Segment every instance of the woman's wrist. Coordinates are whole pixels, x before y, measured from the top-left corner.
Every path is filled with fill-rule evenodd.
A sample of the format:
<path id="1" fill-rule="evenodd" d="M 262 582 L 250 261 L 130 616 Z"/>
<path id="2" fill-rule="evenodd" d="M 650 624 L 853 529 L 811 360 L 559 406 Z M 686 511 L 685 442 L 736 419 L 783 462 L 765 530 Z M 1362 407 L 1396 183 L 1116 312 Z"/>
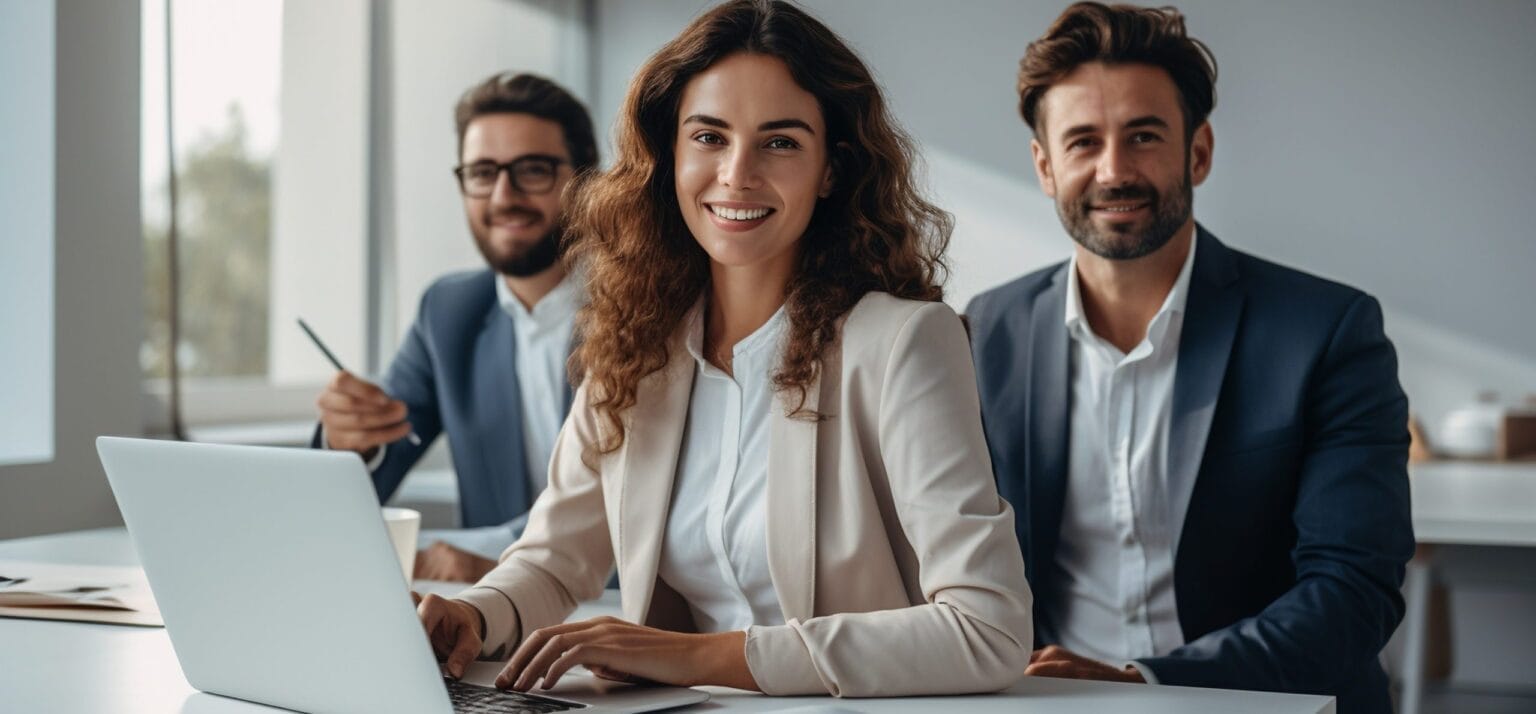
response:
<path id="1" fill-rule="evenodd" d="M 698 675 L 692 684 L 722 686 L 752 691 L 760 691 L 747 663 L 745 651 L 746 631 L 734 631 L 701 635 L 705 640 L 704 646 L 697 649 L 700 659 L 695 671 Z"/>

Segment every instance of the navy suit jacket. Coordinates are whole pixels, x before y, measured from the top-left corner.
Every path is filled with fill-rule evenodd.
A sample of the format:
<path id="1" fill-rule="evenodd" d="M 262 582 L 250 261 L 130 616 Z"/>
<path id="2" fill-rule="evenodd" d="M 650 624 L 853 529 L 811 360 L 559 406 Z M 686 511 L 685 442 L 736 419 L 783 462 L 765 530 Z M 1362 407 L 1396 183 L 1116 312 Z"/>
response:
<path id="1" fill-rule="evenodd" d="M 1138 660 L 1166 684 L 1336 695 L 1340 712 L 1391 712 L 1386 681 L 1377 657 L 1405 612 L 1400 586 L 1414 548 L 1407 476 L 1407 401 L 1398 381 L 1395 351 L 1384 333 L 1379 303 L 1358 290 L 1279 266 L 1228 248 L 1201 227 L 1176 366 L 1170 435 L 1170 466 L 1196 475 L 1174 562 L 1174 596 L 1186 644 L 1166 655 Z M 968 307 L 985 427 L 999 490 L 1017 512 L 1016 528 L 1036 602 L 1037 647 L 1054 643 L 1054 633 L 1038 614 L 1058 591 L 1052 584 L 1070 454 L 1070 340 L 1064 325 L 1067 262 L 1042 270 L 980 295 Z"/>
<path id="2" fill-rule="evenodd" d="M 460 525 L 467 528 L 505 524 L 527 512 L 538 494 L 531 492 L 524 450 L 521 397 L 516 369 L 516 341 L 512 318 L 500 308 L 495 287 L 496 274 L 489 269 L 448 275 L 435 281 L 421 297 L 417 317 L 382 381 L 381 388 L 408 406 L 408 418 L 422 443 L 418 446 L 405 439 L 389 444 L 383 461 L 372 474 L 381 503 L 388 500 L 420 457 L 439 435 L 447 433 L 459 490 Z M 563 413 L 568 412 L 573 391 L 565 384 Z"/>

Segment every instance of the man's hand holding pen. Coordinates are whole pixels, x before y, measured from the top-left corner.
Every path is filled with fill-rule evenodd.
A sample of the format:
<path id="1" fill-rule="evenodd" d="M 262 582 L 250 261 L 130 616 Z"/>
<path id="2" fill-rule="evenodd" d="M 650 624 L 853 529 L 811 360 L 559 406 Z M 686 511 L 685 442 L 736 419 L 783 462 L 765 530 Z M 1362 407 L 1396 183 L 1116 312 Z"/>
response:
<path id="1" fill-rule="evenodd" d="M 328 448 L 358 452 L 365 460 L 372 458 L 377 448 L 407 437 L 412 431 L 411 425 L 406 419 L 408 411 L 405 403 L 392 398 L 376 385 L 343 370 L 338 372 L 316 401 Z"/>

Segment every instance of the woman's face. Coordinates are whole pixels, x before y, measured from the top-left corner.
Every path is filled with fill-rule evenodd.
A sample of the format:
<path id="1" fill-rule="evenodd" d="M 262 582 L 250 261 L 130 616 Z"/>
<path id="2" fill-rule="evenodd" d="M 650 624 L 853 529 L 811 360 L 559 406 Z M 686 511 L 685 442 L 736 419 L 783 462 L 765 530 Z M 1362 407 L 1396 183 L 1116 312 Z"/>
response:
<path id="1" fill-rule="evenodd" d="M 739 53 L 726 57 L 693 78 L 685 88 L 680 102 L 675 147 L 675 186 L 684 221 L 702 248 L 719 267 L 781 269 L 794 264 L 796 243 L 807 228 L 818 199 L 827 195 L 833 185 L 823 118 L 816 98 L 796 84 L 784 62 L 769 56 Z"/>

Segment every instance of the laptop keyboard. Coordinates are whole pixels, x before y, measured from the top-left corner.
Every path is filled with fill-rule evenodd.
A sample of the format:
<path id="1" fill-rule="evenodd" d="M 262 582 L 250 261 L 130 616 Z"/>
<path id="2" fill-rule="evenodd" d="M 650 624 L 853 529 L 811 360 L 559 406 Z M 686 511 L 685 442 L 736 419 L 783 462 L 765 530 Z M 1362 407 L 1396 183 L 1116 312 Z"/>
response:
<path id="1" fill-rule="evenodd" d="M 454 711 L 459 714 L 540 714 L 584 708 L 584 705 L 528 694 L 468 684 L 461 681 L 444 678 Z"/>

